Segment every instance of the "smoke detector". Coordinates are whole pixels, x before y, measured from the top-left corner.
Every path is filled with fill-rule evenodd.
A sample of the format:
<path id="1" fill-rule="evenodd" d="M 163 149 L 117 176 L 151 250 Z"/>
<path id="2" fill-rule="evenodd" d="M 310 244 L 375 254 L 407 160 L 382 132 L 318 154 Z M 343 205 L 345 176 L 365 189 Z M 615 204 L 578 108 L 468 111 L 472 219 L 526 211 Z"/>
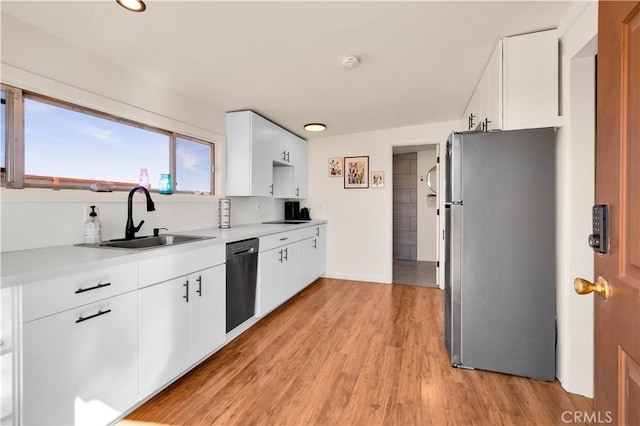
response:
<path id="1" fill-rule="evenodd" d="M 356 67 L 360 64 L 360 60 L 359 56 L 351 55 L 344 58 L 342 64 L 344 68 L 348 69 L 352 69 Z"/>

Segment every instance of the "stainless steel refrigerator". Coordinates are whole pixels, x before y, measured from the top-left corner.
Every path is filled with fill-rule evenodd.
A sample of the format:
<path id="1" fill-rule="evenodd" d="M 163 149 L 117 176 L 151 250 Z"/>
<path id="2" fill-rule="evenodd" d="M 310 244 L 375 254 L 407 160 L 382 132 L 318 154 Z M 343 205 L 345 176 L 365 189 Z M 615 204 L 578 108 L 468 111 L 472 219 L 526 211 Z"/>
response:
<path id="1" fill-rule="evenodd" d="M 452 133 L 447 142 L 446 160 L 445 257 L 445 345 L 453 366 L 480 369 L 528 377 L 546 381 L 555 381 L 556 312 L 555 257 L 555 130 L 551 128 L 512 131 Z"/>

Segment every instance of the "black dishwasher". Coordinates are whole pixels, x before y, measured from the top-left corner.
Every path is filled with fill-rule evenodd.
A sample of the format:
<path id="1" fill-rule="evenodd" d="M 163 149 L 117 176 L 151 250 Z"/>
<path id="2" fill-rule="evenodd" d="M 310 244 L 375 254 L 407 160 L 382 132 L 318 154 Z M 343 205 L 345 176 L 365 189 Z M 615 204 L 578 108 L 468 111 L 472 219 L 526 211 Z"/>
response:
<path id="1" fill-rule="evenodd" d="M 226 259 L 226 332 L 230 331 L 248 319 L 254 316 L 255 310 L 256 282 L 257 276 L 258 255 L 259 239 L 249 239 L 226 244 L 227 254 Z"/>

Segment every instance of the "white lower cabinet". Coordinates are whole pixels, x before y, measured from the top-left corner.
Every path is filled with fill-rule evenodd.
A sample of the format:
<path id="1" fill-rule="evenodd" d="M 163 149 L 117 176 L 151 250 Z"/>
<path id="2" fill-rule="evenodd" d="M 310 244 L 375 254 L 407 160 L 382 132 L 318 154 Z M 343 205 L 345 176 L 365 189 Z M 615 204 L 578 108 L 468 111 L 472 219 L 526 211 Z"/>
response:
<path id="1" fill-rule="evenodd" d="M 138 337 L 137 292 L 133 291 L 94 303 L 22 324 L 22 424 L 65 425 L 104 425 L 112 422 L 138 402 Z"/>
<path id="2" fill-rule="evenodd" d="M 14 390 L 17 377 L 15 365 L 16 352 L 15 351 L 15 333 L 14 290 L 13 288 L 0 289 L 0 425 L 16 424 L 16 405 Z"/>
<path id="3" fill-rule="evenodd" d="M 299 262 L 299 242 L 296 242 L 283 247 L 283 255 L 281 279 L 282 287 L 282 301 L 288 300 L 300 291 Z"/>
<path id="4" fill-rule="evenodd" d="M 191 275 L 190 281 L 193 291 L 190 301 L 191 305 L 191 328 L 192 362 L 196 362 L 204 358 L 225 342 L 226 336 L 226 265 L 220 265 Z"/>
<path id="5" fill-rule="evenodd" d="M 304 240 L 300 242 L 300 278 L 301 290 L 313 282 L 319 277 L 324 274 L 326 267 L 326 225 L 313 226 L 314 232 L 313 237 Z"/>
<path id="6" fill-rule="evenodd" d="M 260 317 L 270 312 L 282 303 L 283 299 L 282 294 L 281 274 L 282 269 L 281 260 L 283 253 L 280 248 L 274 249 L 259 253 L 258 264 L 258 276 L 256 298 L 256 316 Z"/>
<path id="7" fill-rule="evenodd" d="M 139 290 L 140 342 L 140 399 L 145 398 L 164 386 L 194 364 L 212 352 L 225 342 L 225 265 L 219 265 L 204 270 L 143 288 Z"/>
<path id="8" fill-rule="evenodd" d="M 299 250 L 298 243 L 296 242 L 259 253 L 258 266 L 258 273 L 256 313 L 257 316 L 262 316 L 268 313 L 297 293 L 299 290 L 299 277 L 298 273 L 299 255 Z"/>
<path id="9" fill-rule="evenodd" d="M 256 316 L 262 317 L 299 292 L 319 277 L 325 272 L 326 256 L 326 224 L 317 226 L 300 228 L 299 231 L 293 232 L 289 231 L 260 238 L 260 249 L 258 267 L 258 275 L 256 305 Z"/>

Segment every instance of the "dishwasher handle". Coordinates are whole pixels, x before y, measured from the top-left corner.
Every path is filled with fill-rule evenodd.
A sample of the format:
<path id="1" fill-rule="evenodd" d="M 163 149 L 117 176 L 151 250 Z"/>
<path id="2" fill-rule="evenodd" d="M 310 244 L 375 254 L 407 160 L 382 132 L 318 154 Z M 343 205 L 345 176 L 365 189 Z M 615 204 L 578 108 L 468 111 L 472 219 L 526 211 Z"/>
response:
<path id="1" fill-rule="evenodd" d="M 227 244 L 227 259 L 231 259 L 244 256 L 250 255 L 257 254 L 258 250 L 258 239 L 251 239 L 249 240 L 239 241 L 232 243 Z"/>
<path id="2" fill-rule="evenodd" d="M 255 247 L 252 247 L 252 246 L 248 248 L 245 247 L 233 252 L 232 255 L 233 256 L 238 256 L 246 254 L 250 254 L 255 252 Z"/>

